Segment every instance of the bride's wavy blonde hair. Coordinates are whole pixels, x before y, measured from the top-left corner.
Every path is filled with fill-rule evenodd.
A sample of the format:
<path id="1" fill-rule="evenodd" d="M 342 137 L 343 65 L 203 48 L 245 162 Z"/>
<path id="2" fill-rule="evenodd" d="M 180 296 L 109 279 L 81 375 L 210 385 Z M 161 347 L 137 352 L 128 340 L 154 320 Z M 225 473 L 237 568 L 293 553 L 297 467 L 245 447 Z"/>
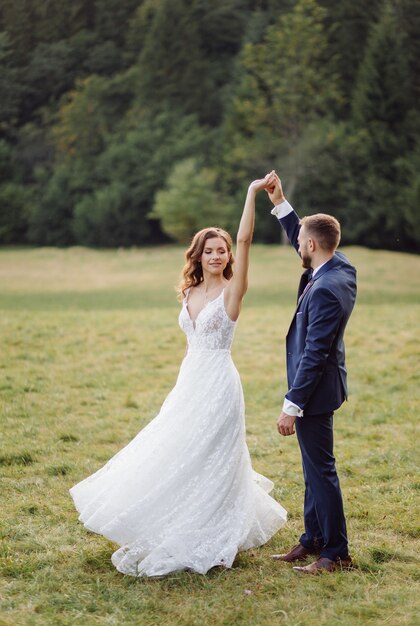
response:
<path id="1" fill-rule="evenodd" d="M 185 254 L 186 262 L 181 273 L 181 278 L 177 288 L 178 299 L 181 300 L 186 294 L 187 289 L 199 284 L 203 281 L 203 273 L 201 263 L 201 257 L 205 248 L 205 244 L 208 239 L 220 237 L 225 241 L 228 253 L 228 262 L 223 272 L 224 277 L 229 280 L 233 274 L 232 266 L 234 262 L 234 258 L 232 252 L 232 239 L 230 235 L 222 229 L 215 227 L 210 227 L 198 231 L 194 236 L 190 245 Z"/>

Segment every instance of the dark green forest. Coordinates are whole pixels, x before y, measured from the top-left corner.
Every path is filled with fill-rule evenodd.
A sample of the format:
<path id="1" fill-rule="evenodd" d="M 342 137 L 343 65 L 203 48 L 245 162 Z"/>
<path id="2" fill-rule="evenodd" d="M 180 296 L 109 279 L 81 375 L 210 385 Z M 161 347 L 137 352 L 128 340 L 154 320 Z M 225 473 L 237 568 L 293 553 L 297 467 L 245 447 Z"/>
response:
<path id="1" fill-rule="evenodd" d="M 58 246 L 83 245 L 105 247 L 143 245 L 173 241 L 185 242 L 197 228 L 215 224 L 235 231 L 248 182 L 275 168 L 281 177 L 288 198 L 302 215 L 323 211 L 341 219 L 344 243 L 415 252 L 420 247 L 420 37 L 420 3 L 416 0 L 85 0 L 0 0 L 0 243 Z M 270 214 L 267 198 L 260 197 L 255 240 L 263 242 L 279 241 L 279 228 Z"/>

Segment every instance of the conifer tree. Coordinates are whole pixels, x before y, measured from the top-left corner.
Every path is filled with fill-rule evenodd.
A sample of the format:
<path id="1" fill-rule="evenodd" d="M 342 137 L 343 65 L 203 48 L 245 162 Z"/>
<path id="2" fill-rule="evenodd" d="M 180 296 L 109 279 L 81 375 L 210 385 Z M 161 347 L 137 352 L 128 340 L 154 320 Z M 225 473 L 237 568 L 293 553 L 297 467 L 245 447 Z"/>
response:
<path id="1" fill-rule="evenodd" d="M 406 37 L 400 26 L 397 13 L 391 2 L 386 2 L 381 19 L 373 28 L 367 44 L 365 55 L 360 68 L 352 105 L 354 127 L 356 132 L 363 131 L 357 149 L 359 165 L 355 164 L 355 171 L 363 171 L 362 179 L 353 179 L 354 201 L 354 210 L 360 213 L 358 238 L 361 242 L 378 247 L 403 247 L 406 240 L 405 213 L 398 208 L 399 196 L 403 191 L 399 184 L 398 160 L 411 149 L 412 112 L 410 108 L 413 102 L 412 83 L 406 48 Z"/>

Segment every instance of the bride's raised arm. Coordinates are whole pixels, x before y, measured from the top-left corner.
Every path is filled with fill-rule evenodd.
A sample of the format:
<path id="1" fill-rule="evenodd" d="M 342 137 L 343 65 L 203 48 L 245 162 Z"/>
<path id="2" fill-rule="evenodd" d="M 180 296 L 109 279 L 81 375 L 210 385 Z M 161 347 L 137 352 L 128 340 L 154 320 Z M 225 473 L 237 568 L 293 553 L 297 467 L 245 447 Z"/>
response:
<path id="1" fill-rule="evenodd" d="M 247 290 L 248 282 L 249 253 L 253 235 L 255 218 L 255 197 L 258 192 L 275 186 L 275 172 L 274 170 L 261 179 L 253 181 L 249 186 L 237 235 L 236 242 L 236 252 L 234 270 L 233 276 L 225 289 L 225 305 L 228 316 L 234 321 L 238 318 L 241 306 L 242 300 Z"/>

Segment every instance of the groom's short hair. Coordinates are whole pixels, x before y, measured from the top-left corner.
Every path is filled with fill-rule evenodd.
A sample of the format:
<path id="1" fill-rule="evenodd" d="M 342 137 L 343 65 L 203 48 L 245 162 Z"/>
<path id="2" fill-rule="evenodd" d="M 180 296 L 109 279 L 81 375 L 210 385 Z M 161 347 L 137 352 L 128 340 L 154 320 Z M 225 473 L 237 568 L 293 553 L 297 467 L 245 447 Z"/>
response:
<path id="1" fill-rule="evenodd" d="M 341 231 L 340 224 L 336 218 L 327 214 L 319 213 L 314 215 L 305 217 L 301 219 L 300 224 L 305 226 L 306 234 L 313 237 L 318 243 L 321 248 L 328 251 L 334 251 L 338 246 L 341 236 Z"/>

